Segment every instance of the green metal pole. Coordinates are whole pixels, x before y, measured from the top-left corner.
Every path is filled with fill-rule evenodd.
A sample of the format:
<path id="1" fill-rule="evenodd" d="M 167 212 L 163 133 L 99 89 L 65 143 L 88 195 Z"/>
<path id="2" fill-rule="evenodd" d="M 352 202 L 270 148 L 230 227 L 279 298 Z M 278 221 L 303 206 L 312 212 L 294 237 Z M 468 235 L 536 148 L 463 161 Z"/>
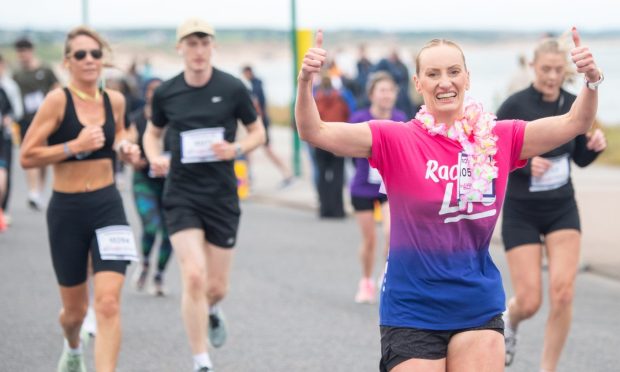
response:
<path id="1" fill-rule="evenodd" d="M 298 69 L 297 38 L 296 2 L 296 0 L 291 0 L 291 46 L 293 65 L 293 92 L 290 110 L 290 114 L 293 134 L 293 167 L 294 175 L 298 177 L 301 176 L 301 159 L 300 154 L 301 144 L 299 136 L 296 128 L 294 110 L 296 98 Z"/>

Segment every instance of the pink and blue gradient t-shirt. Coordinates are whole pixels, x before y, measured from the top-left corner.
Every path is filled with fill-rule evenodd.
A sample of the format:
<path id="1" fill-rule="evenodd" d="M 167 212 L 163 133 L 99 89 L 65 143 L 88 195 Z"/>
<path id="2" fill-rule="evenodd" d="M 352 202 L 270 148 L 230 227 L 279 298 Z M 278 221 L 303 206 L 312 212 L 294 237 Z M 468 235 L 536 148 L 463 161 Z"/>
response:
<path id="1" fill-rule="evenodd" d="M 505 310 L 505 297 L 500 274 L 489 254 L 490 241 L 504 198 L 509 172 L 527 163 L 518 159 L 522 148 L 526 121 L 498 121 L 493 131 L 498 137 L 495 159 L 499 174 L 495 182 L 496 201 L 488 203 L 469 203 L 465 210 L 459 210 L 457 198 L 458 156 L 463 149 L 459 143 L 440 135 L 431 136 L 416 119 L 406 123 L 398 123 L 387 121 L 369 121 L 372 135 L 372 153 L 369 164 L 379 170 L 388 193 L 391 216 L 391 229 L 390 248 L 380 300 L 380 322 L 381 326 L 406 327 L 435 330 L 451 330 L 481 326 Z"/>

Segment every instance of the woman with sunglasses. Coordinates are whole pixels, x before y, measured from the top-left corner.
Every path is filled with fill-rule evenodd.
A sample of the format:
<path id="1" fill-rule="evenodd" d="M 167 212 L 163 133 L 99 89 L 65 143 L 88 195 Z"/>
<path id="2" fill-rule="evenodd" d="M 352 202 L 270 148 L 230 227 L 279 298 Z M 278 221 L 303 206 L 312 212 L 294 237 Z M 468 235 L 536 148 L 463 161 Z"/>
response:
<path id="1" fill-rule="evenodd" d="M 526 159 L 557 147 L 589 129 L 596 115 L 598 95 L 591 85 L 602 78 L 588 47 L 580 46 L 579 35 L 573 30 L 575 47 L 572 51 L 573 61 L 590 86 L 583 88 L 568 113 L 527 122 L 519 120 L 496 121 L 494 115 L 483 111 L 480 104 L 465 101 L 465 95 L 471 84 L 462 49 L 454 42 L 436 39 L 426 44 L 418 53 L 414 78 L 416 89 L 423 96 L 425 104 L 413 120 L 403 123 L 381 120 L 366 121 L 355 125 L 322 121 L 312 96 L 312 82 L 314 75 L 320 72 L 327 53 L 322 47 L 322 32 L 318 32 L 316 46 L 306 53 L 299 76 L 295 116 L 300 137 L 315 146 L 345 156 L 369 158 L 370 165 L 379 170 L 387 191 L 391 217 L 390 249 L 380 301 L 381 370 L 394 372 L 499 371 L 504 370 L 504 346 L 502 313 L 505 308 L 505 298 L 500 274 L 489 254 L 491 236 L 503 202 L 509 172 L 524 165 Z"/>
<path id="2" fill-rule="evenodd" d="M 85 371 L 80 334 L 80 329 L 88 307 L 87 264 L 90 254 L 94 276 L 94 304 L 98 331 L 95 343 L 95 364 L 97 372 L 115 371 L 120 345 L 121 334 L 120 313 L 120 294 L 128 261 L 136 259 L 135 243 L 126 219 L 120 195 L 114 184 L 113 160 L 115 151 L 122 160 L 134 163 L 139 160 L 139 148 L 125 139 L 124 125 L 125 103 L 123 96 L 117 92 L 99 90 L 98 85 L 103 65 L 103 49 L 108 46 L 95 31 L 84 27 L 78 27 L 69 32 L 66 39 L 64 64 L 70 74 L 68 87 L 50 92 L 37 113 L 23 143 L 21 151 L 21 163 L 24 169 L 52 164 L 54 173 L 53 192 L 47 211 L 48 234 L 53 265 L 60 291 L 62 306 L 59 320 L 64 332 L 65 344 L 58 366 L 58 371 Z"/>

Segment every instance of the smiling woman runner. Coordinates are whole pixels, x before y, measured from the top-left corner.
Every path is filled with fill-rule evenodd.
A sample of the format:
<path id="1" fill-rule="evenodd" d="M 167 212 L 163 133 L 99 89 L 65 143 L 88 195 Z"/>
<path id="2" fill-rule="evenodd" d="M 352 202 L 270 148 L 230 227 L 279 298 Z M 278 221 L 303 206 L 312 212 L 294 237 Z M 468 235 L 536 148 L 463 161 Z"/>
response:
<path id="1" fill-rule="evenodd" d="M 122 160 L 136 162 L 139 158 L 139 148 L 124 139 L 124 122 L 125 101 L 120 93 L 112 91 L 100 91 L 97 84 L 102 71 L 105 42 L 95 31 L 84 27 L 78 27 L 69 32 L 66 38 L 64 64 L 70 74 L 68 87 L 54 90 L 47 95 L 28 130 L 21 149 L 21 163 L 24 169 L 52 164 L 54 172 L 53 194 L 48 207 L 47 220 L 52 260 L 60 291 L 63 306 L 60 313 L 60 321 L 66 341 L 57 371 L 86 371 L 78 335 L 88 306 L 87 269 L 88 255 L 92 257 L 94 276 L 94 302 L 98 332 L 95 344 L 95 363 L 97 372 L 115 371 L 121 338 L 120 307 L 120 293 L 128 260 L 136 259 L 135 244 L 126 219 L 120 195 L 114 184 L 113 159 L 115 148 Z"/>
<path id="2" fill-rule="evenodd" d="M 459 46 L 451 41 L 433 40 L 423 47 L 417 56 L 415 84 L 425 103 L 415 119 L 407 123 L 395 123 L 384 119 L 353 124 L 321 121 L 312 94 L 312 79 L 321 69 L 326 57 L 320 30 L 314 47 L 306 53 L 298 79 L 296 119 L 300 137 L 313 145 L 344 156 L 367 157 L 371 165 L 379 170 L 387 191 L 391 214 L 391 233 L 390 248 L 380 306 L 381 341 L 382 349 L 381 370 L 398 372 L 409 371 L 437 372 L 442 371 L 502 371 L 504 367 L 503 312 L 505 298 L 500 274 L 489 254 L 490 239 L 503 201 L 509 172 L 525 164 L 524 159 L 546 152 L 587 131 L 595 118 L 598 97 L 596 91 L 584 87 L 567 115 L 549 117 L 529 122 L 514 120 L 496 121 L 494 115 L 482 111 L 480 104 L 464 102 L 470 82 L 464 56 Z M 580 46 L 578 33 L 573 30 L 575 46 L 571 55 L 579 73 L 585 73 L 586 81 L 593 83 L 601 78 L 588 47 Z"/>

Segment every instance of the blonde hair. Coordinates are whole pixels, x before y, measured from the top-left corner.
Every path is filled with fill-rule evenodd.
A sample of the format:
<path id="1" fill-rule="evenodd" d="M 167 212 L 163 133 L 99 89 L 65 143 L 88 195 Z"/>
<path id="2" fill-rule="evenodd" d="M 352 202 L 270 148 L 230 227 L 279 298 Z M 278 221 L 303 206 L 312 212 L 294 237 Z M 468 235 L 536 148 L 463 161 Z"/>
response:
<path id="1" fill-rule="evenodd" d="M 535 62 L 540 55 L 546 53 L 550 53 L 561 54 L 566 56 L 568 51 L 566 47 L 559 39 L 555 38 L 551 38 L 547 37 L 540 40 L 537 45 L 534 51 L 533 61 Z"/>
<path id="2" fill-rule="evenodd" d="M 91 38 L 96 41 L 99 47 L 103 50 L 111 51 L 109 45 L 95 30 L 85 26 L 78 26 L 70 31 L 67 35 L 65 40 L 64 53 L 66 57 L 70 54 L 71 50 L 70 42 L 79 36 L 86 36 Z"/>
<path id="3" fill-rule="evenodd" d="M 366 86 L 366 92 L 369 97 L 378 83 L 384 81 L 389 81 L 398 89 L 397 85 L 393 77 L 388 73 L 384 71 L 377 71 L 379 72 L 372 73 L 369 77 Z"/>
<path id="4" fill-rule="evenodd" d="M 464 54 L 460 46 L 456 43 L 452 41 L 445 39 L 433 39 L 426 43 L 418 52 L 415 59 L 416 67 L 416 75 L 419 74 L 420 68 L 420 57 L 423 51 L 437 46 L 444 45 L 450 46 L 456 48 L 460 53 L 462 57 L 465 70 L 467 70 L 467 68 Z"/>

